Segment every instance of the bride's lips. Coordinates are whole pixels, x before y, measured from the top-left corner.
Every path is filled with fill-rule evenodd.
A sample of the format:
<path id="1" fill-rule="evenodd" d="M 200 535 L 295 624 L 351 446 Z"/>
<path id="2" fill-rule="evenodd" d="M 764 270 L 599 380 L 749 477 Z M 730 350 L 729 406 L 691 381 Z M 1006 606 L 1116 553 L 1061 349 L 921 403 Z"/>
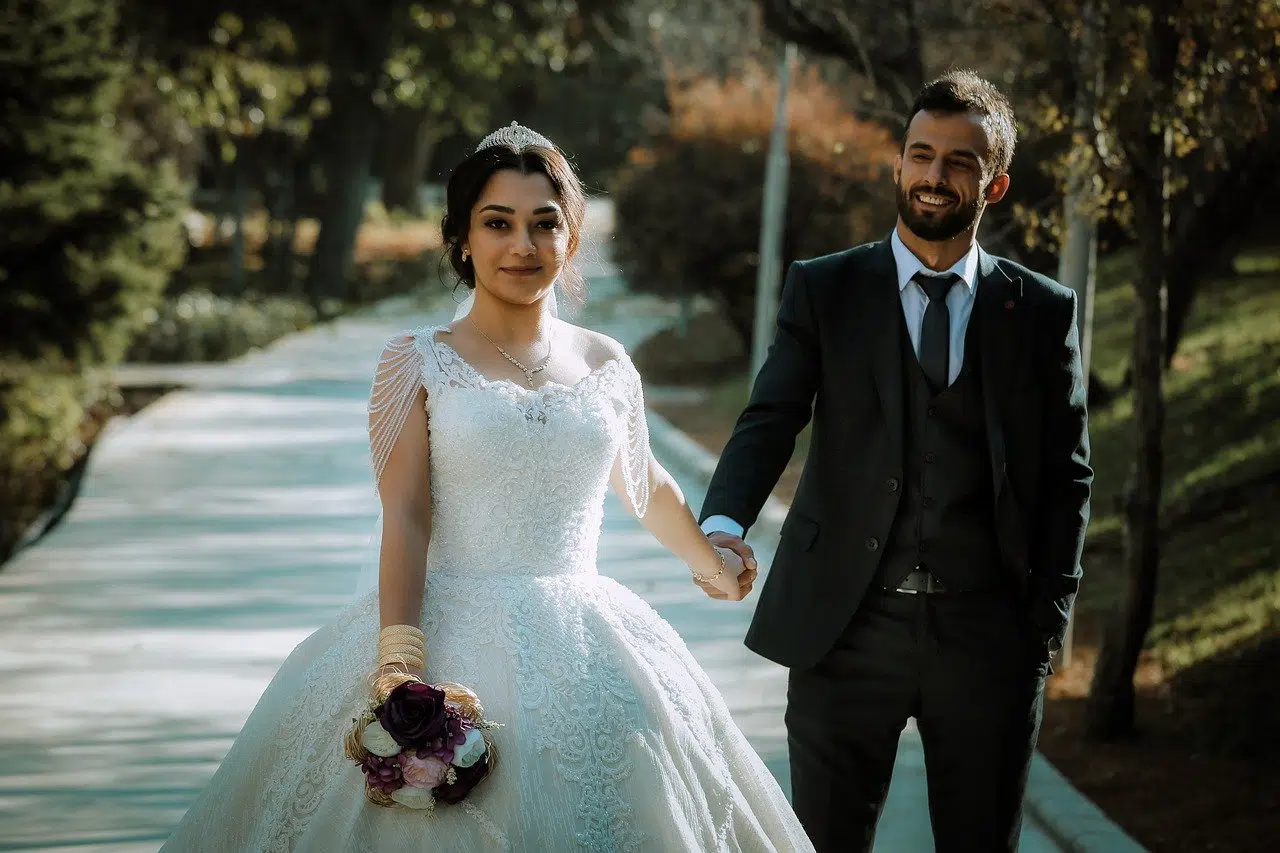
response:
<path id="1" fill-rule="evenodd" d="M 531 276 L 541 271 L 542 266 L 533 266 L 531 267 L 500 267 L 501 271 L 509 275 L 520 277 L 526 277 Z"/>

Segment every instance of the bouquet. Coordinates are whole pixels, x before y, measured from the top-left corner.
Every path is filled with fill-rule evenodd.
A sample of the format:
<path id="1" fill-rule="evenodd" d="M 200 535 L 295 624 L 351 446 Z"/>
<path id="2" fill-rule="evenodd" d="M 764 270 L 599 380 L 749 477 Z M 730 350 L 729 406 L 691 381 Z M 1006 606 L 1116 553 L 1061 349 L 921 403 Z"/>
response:
<path id="1" fill-rule="evenodd" d="M 484 712 L 476 694 L 464 686 L 448 682 L 428 684 L 409 674 L 393 674 L 379 679 L 374 688 L 374 697 L 367 709 L 354 722 L 345 739 L 345 754 L 365 772 L 367 798 L 376 805 L 433 811 L 437 803 L 458 804 L 496 767 L 497 754 L 488 732 L 499 725 L 484 718 Z"/>

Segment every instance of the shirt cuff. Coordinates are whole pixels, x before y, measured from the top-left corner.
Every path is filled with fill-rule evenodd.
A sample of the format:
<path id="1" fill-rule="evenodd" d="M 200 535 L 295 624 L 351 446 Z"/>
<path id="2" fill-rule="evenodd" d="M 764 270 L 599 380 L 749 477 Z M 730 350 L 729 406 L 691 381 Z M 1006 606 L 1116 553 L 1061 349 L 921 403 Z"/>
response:
<path id="1" fill-rule="evenodd" d="M 745 532 L 743 526 L 727 516 L 721 515 L 715 515 L 708 518 L 702 523 L 701 527 L 704 533 L 708 535 L 715 532 L 723 532 L 737 537 L 742 538 Z"/>

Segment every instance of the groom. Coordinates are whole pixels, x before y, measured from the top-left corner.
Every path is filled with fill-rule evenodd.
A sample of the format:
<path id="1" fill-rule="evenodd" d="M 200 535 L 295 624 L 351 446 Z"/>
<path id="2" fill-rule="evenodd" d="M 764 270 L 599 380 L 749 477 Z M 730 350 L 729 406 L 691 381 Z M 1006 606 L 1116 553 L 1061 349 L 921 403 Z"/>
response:
<path id="1" fill-rule="evenodd" d="M 1018 844 L 1023 793 L 1041 718 L 1044 681 L 1063 637 L 1077 586 L 1092 483 L 1074 293 L 1027 268 L 984 252 L 974 240 L 981 213 L 1005 195 L 1016 132 L 1011 106 L 993 85 L 969 72 L 953 72 L 921 89 L 894 170 L 899 220 L 887 240 L 791 265 L 781 297 L 775 339 L 710 485 L 702 514 L 703 528 L 717 544 L 750 554 L 741 537 L 753 523 L 793 452 L 796 435 L 813 420 L 812 445 L 745 643 L 754 651 L 789 668 L 787 723 L 794 807 L 819 852 L 870 851 L 893 768 L 897 742 L 908 717 L 916 718 L 927 764 L 928 813 L 939 853 L 1013 851 Z"/>

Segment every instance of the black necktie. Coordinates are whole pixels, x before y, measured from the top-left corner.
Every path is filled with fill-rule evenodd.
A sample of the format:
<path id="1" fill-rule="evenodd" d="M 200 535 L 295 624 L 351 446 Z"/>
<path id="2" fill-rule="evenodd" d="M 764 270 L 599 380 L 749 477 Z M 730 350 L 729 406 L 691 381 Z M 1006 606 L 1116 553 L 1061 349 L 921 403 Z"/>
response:
<path id="1" fill-rule="evenodd" d="M 913 278 L 928 296 L 929 302 L 924 313 L 919 348 L 919 360 L 935 394 L 949 387 L 950 319 L 946 298 L 951 288 L 961 280 L 955 273 L 933 275 L 920 271 Z"/>

